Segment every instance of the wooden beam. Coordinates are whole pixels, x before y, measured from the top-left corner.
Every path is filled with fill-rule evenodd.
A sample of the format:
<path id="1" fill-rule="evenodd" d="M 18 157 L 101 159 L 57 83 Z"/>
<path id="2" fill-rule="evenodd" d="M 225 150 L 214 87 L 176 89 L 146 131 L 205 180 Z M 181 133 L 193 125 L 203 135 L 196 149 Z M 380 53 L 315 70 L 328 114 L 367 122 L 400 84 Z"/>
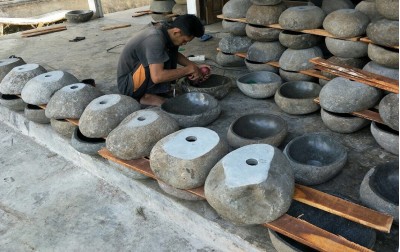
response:
<path id="1" fill-rule="evenodd" d="M 56 26 L 51 26 L 38 28 L 25 31 L 21 33 L 21 36 L 24 37 L 29 37 L 41 35 L 54 32 L 62 31 L 67 29 L 65 25 L 58 25 Z"/>
<path id="2" fill-rule="evenodd" d="M 128 23 L 121 23 L 123 24 L 119 24 L 104 26 L 100 28 L 102 31 L 111 30 L 122 28 L 129 27 L 132 25 Z"/>

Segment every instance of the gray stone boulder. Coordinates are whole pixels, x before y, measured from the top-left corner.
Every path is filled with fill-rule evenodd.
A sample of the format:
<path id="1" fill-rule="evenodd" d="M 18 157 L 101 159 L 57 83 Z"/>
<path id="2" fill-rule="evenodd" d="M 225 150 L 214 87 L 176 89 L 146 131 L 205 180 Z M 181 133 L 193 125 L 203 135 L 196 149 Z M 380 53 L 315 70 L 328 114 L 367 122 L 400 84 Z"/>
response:
<path id="1" fill-rule="evenodd" d="M 319 96 L 320 100 L 320 106 L 326 110 L 331 112 L 342 113 L 348 113 L 365 110 L 374 107 L 380 99 L 382 94 L 381 90 L 364 84 L 341 77 L 337 77 L 328 82 L 322 89 Z"/>
<path id="2" fill-rule="evenodd" d="M 323 0 L 322 3 L 321 7 L 323 11 L 327 14 L 329 14 L 334 11 L 342 9 L 354 9 L 355 6 L 354 5 L 351 0 L 333 0 L 335 1 L 329 0 Z"/>
<path id="3" fill-rule="evenodd" d="M 64 71 L 53 71 L 41 74 L 31 79 L 27 82 L 22 90 L 21 95 L 22 99 L 27 103 L 37 105 L 47 104 L 55 92 L 64 87 L 73 83 L 76 83 L 80 81 L 76 77 L 69 73 Z"/>
<path id="4" fill-rule="evenodd" d="M 353 133 L 363 128 L 369 124 L 370 122 L 369 120 L 362 118 L 346 113 L 336 113 L 327 111 L 323 109 L 321 109 L 321 118 L 325 126 L 331 130 L 335 132 L 348 134 L 349 133 Z"/>
<path id="5" fill-rule="evenodd" d="M 251 61 L 264 63 L 272 61 L 278 61 L 285 50 L 285 47 L 281 45 L 279 41 L 271 42 L 259 42 L 257 41 L 252 44 L 249 48 L 247 52 L 247 59 Z"/>
<path id="6" fill-rule="evenodd" d="M 0 105 L 9 108 L 10 110 L 17 111 L 23 111 L 26 105 L 26 103 L 19 97 L 15 95 L 11 95 L 1 94 L 0 92 Z"/>
<path id="7" fill-rule="evenodd" d="M 295 138 L 287 144 L 283 152 L 288 159 L 294 171 L 295 181 L 304 185 L 315 185 L 323 183 L 331 179 L 339 173 L 347 162 L 347 152 L 345 147 L 330 136 L 319 133 L 310 133 Z"/>
<path id="8" fill-rule="evenodd" d="M 206 180 L 204 188 L 207 201 L 222 217 L 238 225 L 251 225 L 267 223 L 275 220 L 284 214 L 289 208 L 292 200 L 294 189 L 294 178 L 293 171 L 287 159 L 279 149 L 270 145 L 264 144 L 253 144 L 242 147 L 231 152 L 221 159 L 212 169 Z"/>
<path id="9" fill-rule="evenodd" d="M 371 125 L 371 133 L 374 138 L 379 145 L 385 150 L 393 154 L 398 156 L 399 154 L 399 132 L 394 130 L 386 125 L 374 122 L 372 122 Z"/>
<path id="10" fill-rule="evenodd" d="M 377 45 L 371 43 L 369 44 L 368 45 L 368 57 L 373 61 L 379 64 L 387 67 L 392 68 L 398 69 L 399 67 L 399 53 L 398 49 L 393 49 L 387 48 Z"/>
<path id="11" fill-rule="evenodd" d="M 50 119 L 45 116 L 45 110 L 35 105 L 27 104 L 24 110 L 24 116 L 29 120 L 37 123 L 44 124 L 48 124 L 50 123 Z"/>
<path id="12" fill-rule="evenodd" d="M 70 138 L 72 135 L 74 131 L 78 126 L 75 125 L 64 119 L 50 119 L 50 124 L 53 130 L 59 134 L 66 137 Z"/>
<path id="13" fill-rule="evenodd" d="M 150 156 L 150 166 L 156 177 L 165 183 L 179 189 L 192 189 L 203 185 L 211 168 L 228 152 L 228 145 L 219 137 L 217 133 L 209 129 L 200 127 L 194 127 L 181 130 L 169 135 L 157 142 L 151 151 Z"/>
<path id="14" fill-rule="evenodd" d="M 326 60 L 335 64 L 348 66 L 358 68 L 358 69 L 362 69 L 369 60 L 368 58 L 345 58 L 334 56 L 331 57 Z M 324 71 L 321 71 L 322 75 L 326 76 L 327 78 L 332 79 L 337 77 L 338 76 Z"/>
<path id="15" fill-rule="evenodd" d="M 252 4 L 257 5 L 276 5 L 282 2 L 282 0 L 250 0 Z"/>
<path id="16" fill-rule="evenodd" d="M 185 200 L 193 201 L 197 201 L 204 200 L 204 198 L 196 195 L 192 193 L 185 190 L 175 188 L 159 180 L 157 181 L 160 188 L 166 193 L 174 197 Z"/>
<path id="17" fill-rule="evenodd" d="M 279 37 L 280 29 L 270 28 L 256 25 L 248 24 L 245 27 L 245 29 L 246 35 L 250 38 L 255 41 L 264 42 L 268 42 L 277 41 Z"/>
<path id="18" fill-rule="evenodd" d="M 97 98 L 104 94 L 99 90 L 93 86 L 81 83 L 76 83 L 64 87 L 57 91 L 51 98 L 46 107 L 45 113 L 48 118 L 63 119 L 79 119 L 87 106 L 90 102 L 96 98 Z"/>
<path id="19" fill-rule="evenodd" d="M 309 63 L 309 59 L 317 57 L 323 57 L 323 53 L 319 47 L 315 46 L 315 47 L 304 49 L 295 50 L 289 48 L 284 51 L 279 60 L 279 64 L 281 69 L 288 71 L 299 71 L 303 70 L 312 69 L 314 65 L 310 62 Z"/>
<path id="20" fill-rule="evenodd" d="M 288 71 L 284 70 L 281 68 L 279 68 L 279 74 L 284 82 L 295 81 L 307 81 L 312 82 L 316 81 L 316 78 L 312 76 L 300 73 L 301 72 L 292 71 Z"/>
<path id="21" fill-rule="evenodd" d="M 248 70 L 252 72 L 257 71 L 267 71 L 275 73 L 278 73 L 278 68 L 265 63 L 266 62 L 258 62 L 252 61 L 246 58 L 245 60 L 245 64 Z"/>
<path id="22" fill-rule="evenodd" d="M 172 13 L 178 15 L 183 15 L 187 14 L 187 5 L 185 4 L 175 4 L 172 9 Z"/>
<path id="23" fill-rule="evenodd" d="M 240 57 L 233 54 L 221 52 L 222 51 L 218 52 L 216 58 L 216 62 L 220 65 L 226 67 L 238 67 L 243 66 L 245 65 L 244 60 L 244 59 Z"/>
<path id="24" fill-rule="evenodd" d="M 229 35 L 222 38 L 219 43 L 219 47 L 222 52 L 226 53 L 230 53 L 247 52 L 248 48 L 250 47 L 252 43 L 251 39 L 245 36 L 237 36 L 230 34 Z"/>
<path id="25" fill-rule="evenodd" d="M 9 58 L 5 59 L 0 59 L 0 83 L 3 79 L 14 67 L 26 64 L 24 60 L 21 58 Z"/>
<path id="26" fill-rule="evenodd" d="M 72 135 L 70 145 L 76 150 L 81 153 L 89 155 L 98 155 L 98 151 L 104 147 L 105 147 L 105 139 L 103 138 L 90 138 L 86 137 L 80 132 L 79 127 L 76 127 Z"/>
<path id="27" fill-rule="evenodd" d="M 179 129 L 177 122 L 165 113 L 159 110 L 153 110 L 147 109 L 145 110 L 139 110 L 134 112 L 127 117 L 113 130 L 109 134 L 106 140 L 107 149 L 115 156 L 121 159 L 127 160 L 136 159 L 143 157 L 148 157 L 153 146 L 161 139 Z"/>
<path id="28" fill-rule="evenodd" d="M 223 30 L 237 36 L 246 36 L 246 23 L 241 22 L 237 22 L 228 20 L 222 20 L 222 26 Z"/>
<path id="29" fill-rule="evenodd" d="M 381 75 L 391 79 L 398 80 L 399 78 L 399 69 L 395 69 L 386 67 L 379 64 L 373 61 L 369 61 L 363 68 L 363 70 L 369 72 L 379 75 Z"/>
<path id="30" fill-rule="evenodd" d="M 316 29 L 321 27 L 323 22 L 326 15 L 322 9 L 316 6 L 297 6 L 295 7 L 291 7 L 287 9 L 282 12 L 279 18 L 279 23 L 283 29 L 296 31 L 310 29 Z"/>
<path id="31" fill-rule="evenodd" d="M 227 18 L 241 18 L 246 17 L 246 15 L 248 8 L 253 4 L 249 1 L 251 0 L 231 0 L 224 4 L 224 5 L 222 9 L 222 14 Z"/>
<path id="32" fill-rule="evenodd" d="M 150 4 L 150 9 L 152 12 L 161 13 L 172 13 L 172 8 L 174 7 L 175 3 L 175 1 L 171 0 L 165 0 L 161 1 L 152 1 Z"/>
<path id="33" fill-rule="evenodd" d="M 347 38 L 359 36 L 365 34 L 368 25 L 370 21 L 367 15 L 366 15 L 360 11 L 353 9 L 342 9 L 333 12 L 327 15 L 323 22 L 323 28 L 327 31 L 333 35 L 338 38 Z"/>
<path id="34" fill-rule="evenodd" d="M 399 20 L 399 1 L 397 0 L 377 0 L 376 3 L 376 7 L 378 12 L 383 16 L 388 19 L 395 20 Z"/>
<path id="35" fill-rule="evenodd" d="M 363 42 L 358 41 L 354 41 L 344 40 L 334 38 L 326 37 L 325 40 L 326 46 L 327 48 L 333 55 L 344 58 L 359 58 L 366 57 L 368 53 L 367 54 L 368 48 L 368 44 Z"/>
<path id="36" fill-rule="evenodd" d="M 23 88 L 28 81 L 34 77 L 41 74 L 46 72 L 45 68 L 37 64 L 25 64 L 13 68 L 3 79 L 0 83 L 0 92 L 4 94 L 15 94 L 13 95 L 21 94 Z"/>
<path id="37" fill-rule="evenodd" d="M 282 83 L 281 77 L 273 72 L 263 71 L 258 71 L 256 72 L 252 72 L 239 77 L 236 81 L 237 86 L 240 90 L 243 93 L 247 96 L 257 99 L 261 99 L 268 98 L 274 95 L 276 91 Z"/>
<path id="38" fill-rule="evenodd" d="M 356 5 L 355 9 L 362 12 L 366 15 L 367 15 L 371 22 L 384 18 L 382 15 L 381 16 L 377 10 L 375 1 L 361 1 Z"/>
<path id="39" fill-rule="evenodd" d="M 128 96 L 115 94 L 101 96 L 91 101 L 85 109 L 80 118 L 79 122 L 79 126 L 80 130 L 84 136 L 91 138 L 105 138 L 113 129 L 117 127 L 122 120 L 132 113 L 140 109 L 140 105 L 137 101 L 132 98 Z"/>
<path id="40" fill-rule="evenodd" d="M 258 25 L 264 25 L 277 24 L 279 20 L 279 17 L 283 11 L 288 7 L 286 6 L 283 2 L 276 5 L 252 5 L 247 11 L 246 16 L 246 20 L 249 24 Z"/>
<path id="41" fill-rule="evenodd" d="M 297 50 L 300 49 L 305 49 L 310 48 L 316 46 L 320 43 L 322 42 L 322 37 L 320 36 L 310 34 L 291 31 L 282 30 L 279 34 L 279 42 L 284 46 L 288 48 Z"/>
<path id="42" fill-rule="evenodd" d="M 386 46 L 398 46 L 399 44 L 399 21 L 395 21 L 386 19 L 381 19 L 370 23 L 367 28 L 366 33 L 369 39 L 375 43 L 379 45 Z"/>
<path id="43" fill-rule="evenodd" d="M 387 95 L 380 101 L 379 106 L 379 112 L 380 116 L 384 122 L 386 124 L 393 129 L 397 131 L 399 131 L 399 94 L 396 94 L 392 93 Z"/>

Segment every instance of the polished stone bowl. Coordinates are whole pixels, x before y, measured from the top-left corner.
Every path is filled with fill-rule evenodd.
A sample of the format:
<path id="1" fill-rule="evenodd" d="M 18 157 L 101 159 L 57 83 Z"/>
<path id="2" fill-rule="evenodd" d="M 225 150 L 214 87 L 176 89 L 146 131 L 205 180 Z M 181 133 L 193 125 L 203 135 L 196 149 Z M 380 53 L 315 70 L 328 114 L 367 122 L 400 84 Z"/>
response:
<path id="1" fill-rule="evenodd" d="M 382 148 L 391 153 L 397 155 L 399 155 L 399 132 L 394 130 L 387 126 L 383 124 L 372 122 L 371 125 L 371 133 L 376 141 Z"/>
<path id="2" fill-rule="evenodd" d="M 180 127 L 187 128 L 185 127 L 205 126 L 217 119 L 221 111 L 218 101 L 212 96 L 208 94 L 204 93 L 196 92 L 191 92 L 170 99 L 161 105 L 161 109 L 175 119 Z"/>
<path id="3" fill-rule="evenodd" d="M 332 178 L 341 171 L 347 160 L 347 152 L 344 146 L 329 136 L 318 133 L 309 133 L 295 138 L 287 144 L 284 150 L 284 153 L 287 157 L 294 171 L 296 181 L 301 184 L 308 185 L 314 185 L 323 183 Z"/>
<path id="4" fill-rule="evenodd" d="M 221 99 L 226 96 L 229 92 L 232 86 L 232 82 L 231 78 L 224 76 L 215 74 L 211 74 L 208 79 L 203 82 L 202 82 L 197 85 L 193 85 L 193 83 L 187 78 L 184 79 L 182 83 L 182 88 L 185 92 L 189 93 L 190 92 L 197 92 L 206 93 L 211 95 L 218 99 Z"/>
<path id="5" fill-rule="evenodd" d="M 233 122 L 230 126 L 227 133 L 227 140 L 230 146 L 236 149 L 243 146 L 251 144 L 269 144 L 275 146 L 279 146 L 286 136 L 288 128 L 286 121 L 280 117 L 275 115 L 267 114 L 249 114 L 240 117 Z"/>
<path id="6" fill-rule="evenodd" d="M 66 13 L 65 16 L 68 22 L 77 23 L 86 22 L 90 20 L 94 14 L 92 10 L 74 10 Z"/>
<path id="7" fill-rule="evenodd" d="M 318 97 L 320 91 L 322 87 L 317 84 L 312 82 L 302 81 L 291 81 L 285 83 L 279 88 L 275 94 L 275 103 L 285 112 L 289 114 L 293 114 L 298 115 L 311 113 L 316 111 L 319 109 L 319 105 L 314 102 L 314 99 Z"/>
<path id="8" fill-rule="evenodd" d="M 274 95 L 276 91 L 282 83 L 281 77 L 274 73 L 267 71 L 258 71 L 252 72 L 244 75 L 238 78 L 236 82 L 239 89 L 246 95 L 252 98 L 261 99 L 270 97 Z"/>

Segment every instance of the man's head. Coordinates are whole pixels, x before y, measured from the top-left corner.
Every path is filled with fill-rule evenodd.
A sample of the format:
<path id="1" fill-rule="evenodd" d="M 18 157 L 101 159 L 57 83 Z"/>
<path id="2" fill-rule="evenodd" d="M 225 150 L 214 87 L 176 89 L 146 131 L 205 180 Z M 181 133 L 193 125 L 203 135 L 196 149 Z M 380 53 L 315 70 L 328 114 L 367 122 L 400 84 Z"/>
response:
<path id="1" fill-rule="evenodd" d="M 187 14 L 183 15 L 177 17 L 173 22 L 169 24 L 169 32 L 171 39 L 175 45 L 179 46 L 191 41 L 195 37 L 200 37 L 204 35 L 204 27 L 200 20 L 194 15 Z"/>

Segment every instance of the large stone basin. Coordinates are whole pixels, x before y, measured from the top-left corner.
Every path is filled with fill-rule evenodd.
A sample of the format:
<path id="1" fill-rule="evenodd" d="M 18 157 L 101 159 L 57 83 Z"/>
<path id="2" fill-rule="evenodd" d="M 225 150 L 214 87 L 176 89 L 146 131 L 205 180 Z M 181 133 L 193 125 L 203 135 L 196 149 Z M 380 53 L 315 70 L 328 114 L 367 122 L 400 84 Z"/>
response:
<path id="1" fill-rule="evenodd" d="M 383 124 L 372 122 L 371 125 L 371 132 L 373 136 L 377 142 L 382 148 L 391 153 L 397 155 L 399 155 L 399 132 L 394 130 L 387 126 Z"/>
<path id="2" fill-rule="evenodd" d="M 209 78 L 206 80 L 202 82 L 197 85 L 193 85 L 191 81 L 187 78 L 183 79 L 182 87 L 185 92 L 197 92 L 206 93 L 218 99 L 221 99 L 227 95 L 232 87 L 232 79 L 223 75 L 211 74 Z"/>
<path id="3" fill-rule="evenodd" d="M 239 89 L 246 95 L 252 98 L 262 99 L 267 98 L 273 96 L 282 83 L 281 77 L 274 73 L 267 71 L 259 71 L 246 74 L 238 78 L 236 82 Z"/>

